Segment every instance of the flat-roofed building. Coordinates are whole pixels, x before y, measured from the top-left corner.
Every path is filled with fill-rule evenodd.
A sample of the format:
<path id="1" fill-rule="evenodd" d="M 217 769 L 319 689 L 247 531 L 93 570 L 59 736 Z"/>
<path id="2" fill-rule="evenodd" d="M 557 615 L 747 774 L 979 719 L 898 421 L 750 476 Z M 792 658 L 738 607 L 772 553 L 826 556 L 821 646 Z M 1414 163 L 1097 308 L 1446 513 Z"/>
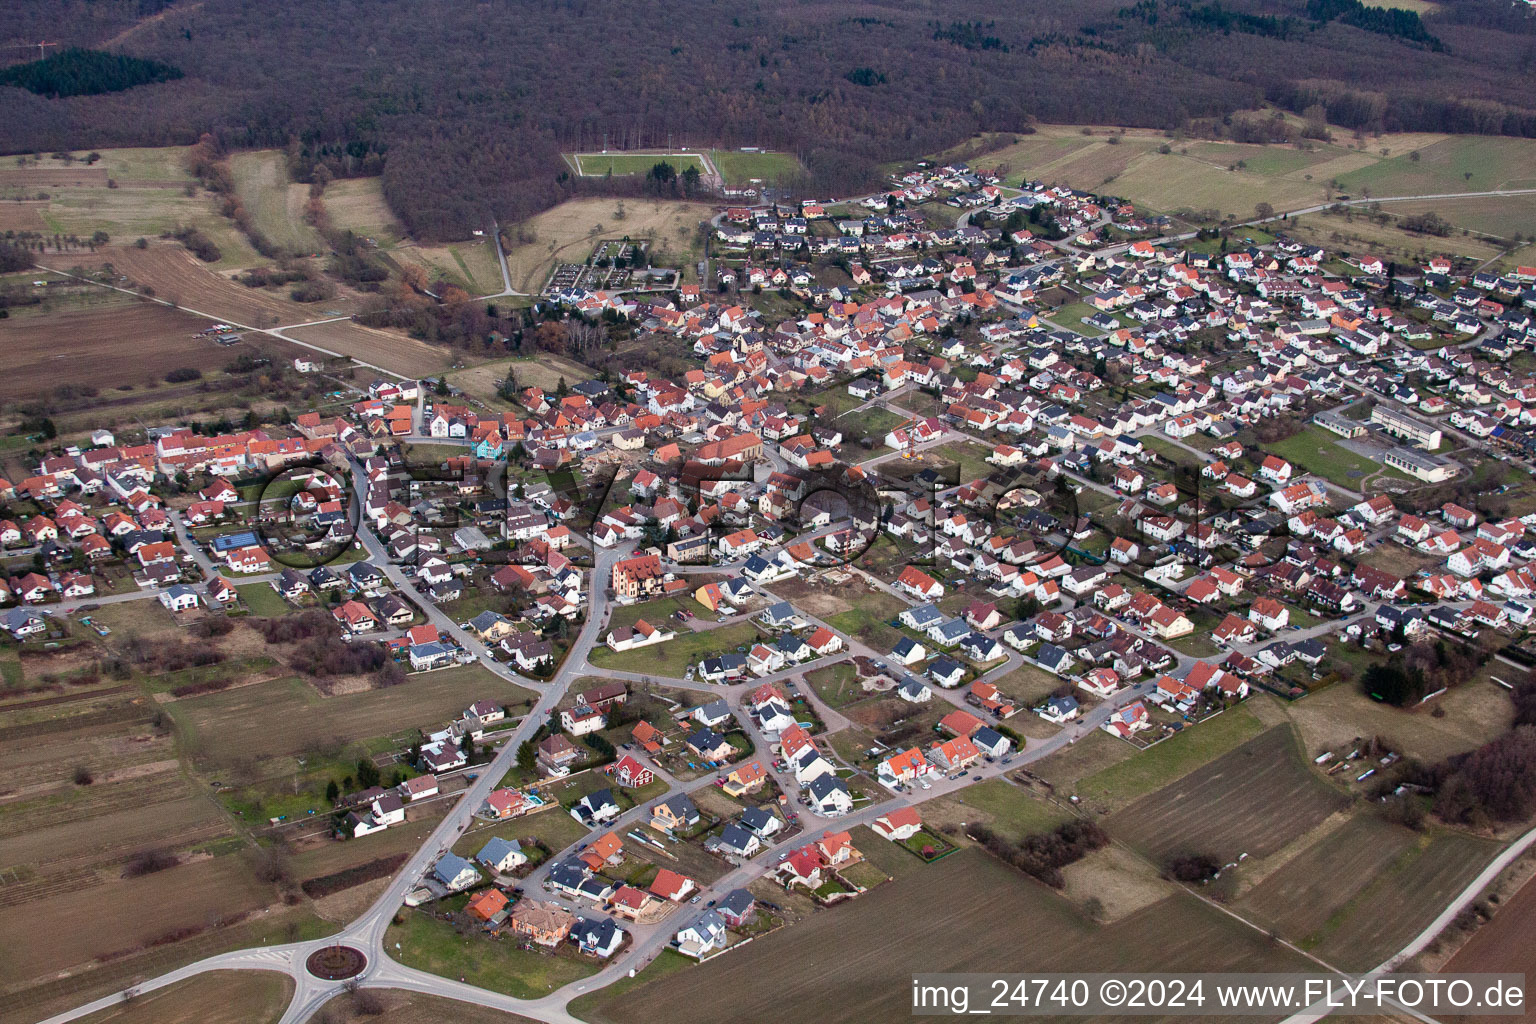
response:
<path id="1" fill-rule="evenodd" d="M 1387 450 L 1382 458 L 1386 464 L 1422 481 L 1431 482 L 1440 482 L 1454 478 L 1460 469 L 1457 463 L 1434 455 L 1408 448 L 1399 447 Z"/>
<path id="2" fill-rule="evenodd" d="M 1372 411 L 1372 422 L 1380 426 L 1388 433 L 1431 451 L 1438 448 L 1442 439 L 1442 431 L 1415 418 L 1378 404 Z"/>

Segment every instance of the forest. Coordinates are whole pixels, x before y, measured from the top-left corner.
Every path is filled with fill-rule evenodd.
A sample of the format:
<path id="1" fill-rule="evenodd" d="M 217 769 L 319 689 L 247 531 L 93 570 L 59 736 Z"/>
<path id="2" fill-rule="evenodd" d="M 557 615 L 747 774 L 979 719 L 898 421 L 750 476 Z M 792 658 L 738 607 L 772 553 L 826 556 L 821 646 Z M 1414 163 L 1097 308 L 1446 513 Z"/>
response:
<path id="1" fill-rule="evenodd" d="M 182 77 L 181 70 L 162 62 L 125 55 L 73 47 L 39 60 L 0 69 L 0 86 L 14 86 L 42 96 L 54 98 L 93 95 L 120 91 L 146 84 L 171 81 Z"/>
<path id="2" fill-rule="evenodd" d="M 387 200 L 414 235 L 427 240 L 462 237 L 493 219 L 509 224 L 584 191 L 640 189 L 644 183 L 576 179 L 559 154 L 608 143 L 611 148 L 757 146 L 794 153 L 806 172 L 791 188 L 818 196 L 871 185 L 880 164 L 944 150 L 980 132 L 1024 132 L 1033 120 L 1185 130 L 1270 103 L 1299 113 L 1320 105 L 1332 123 L 1363 132 L 1409 130 L 1535 135 L 1536 21 L 1502 0 L 1447 0 L 1428 16 L 1365 7 L 1356 0 L 1089 0 L 953 0 L 938 19 L 932 5 L 873 0 L 854 6 L 831 0 L 642 0 L 618 5 L 582 0 L 525 0 L 513 5 L 472 5 L 450 0 L 329 0 L 324 4 L 166 3 L 162 0 L 13 0 L 7 5 L 5 58 L 17 69 L 42 65 L 25 46 L 42 39 L 158 62 L 184 77 L 96 95 L 47 95 L 0 85 L 0 139 L 11 153 L 129 145 L 191 144 L 207 133 L 222 150 L 284 147 L 301 182 L 322 165 L 331 177 L 382 173 Z"/>

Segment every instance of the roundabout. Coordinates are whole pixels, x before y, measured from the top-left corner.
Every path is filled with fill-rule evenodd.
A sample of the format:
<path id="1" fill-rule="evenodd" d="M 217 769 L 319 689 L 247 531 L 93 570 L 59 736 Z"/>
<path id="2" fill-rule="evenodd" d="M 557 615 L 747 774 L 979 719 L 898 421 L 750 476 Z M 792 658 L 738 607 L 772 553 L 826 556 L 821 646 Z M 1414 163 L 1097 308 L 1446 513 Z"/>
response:
<path id="1" fill-rule="evenodd" d="M 331 981 L 338 981 L 355 977 L 367 967 L 367 958 L 359 949 L 342 945 L 330 945 L 314 951 L 305 961 L 306 970 L 315 977 Z"/>

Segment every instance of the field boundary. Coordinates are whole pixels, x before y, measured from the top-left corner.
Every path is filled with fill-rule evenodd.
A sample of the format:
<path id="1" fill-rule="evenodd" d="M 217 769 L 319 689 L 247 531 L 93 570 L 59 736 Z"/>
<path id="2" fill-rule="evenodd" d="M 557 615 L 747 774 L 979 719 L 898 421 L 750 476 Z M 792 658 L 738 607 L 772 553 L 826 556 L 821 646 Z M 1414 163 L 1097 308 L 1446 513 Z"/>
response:
<path id="1" fill-rule="evenodd" d="M 643 171 L 617 172 L 587 172 L 582 167 L 582 158 L 621 158 L 653 159 L 670 162 L 681 159 L 690 159 L 697 162 L 706 174 L 711 166 L 705 151 L 651 151 L 609 150 L 607 151 L 592 151 L 563 154 L 568 163 L 573 164 L 579 177 L 598 178 L 609 177 L 631 177 L 644 175 Z"/>

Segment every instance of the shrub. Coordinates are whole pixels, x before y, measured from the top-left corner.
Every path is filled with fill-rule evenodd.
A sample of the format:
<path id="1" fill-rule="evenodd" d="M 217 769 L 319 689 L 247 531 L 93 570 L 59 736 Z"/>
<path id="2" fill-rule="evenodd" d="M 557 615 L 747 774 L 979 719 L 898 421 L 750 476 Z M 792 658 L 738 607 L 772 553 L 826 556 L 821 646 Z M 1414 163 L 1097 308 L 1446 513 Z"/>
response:
<path id="1" fill-rule="evenodd" d="M 1191 853 L 1173 856 L 1168 862 L 1165 873 L 1174 880 L 1187 883 L 1203 883 L 1215 877 L 1221 871 L 1221 863 L 1219 859 L 1209 854 Z"/>
<path id="2" fill-rule="evenodd" d="M 172 851 L 161 849 L 151 849 L 138 852 L 129 858 L 124 867 L 123 877 L 130 878 L 151 874 L 173 867 L 178 863 L 178 859 Z"/>

